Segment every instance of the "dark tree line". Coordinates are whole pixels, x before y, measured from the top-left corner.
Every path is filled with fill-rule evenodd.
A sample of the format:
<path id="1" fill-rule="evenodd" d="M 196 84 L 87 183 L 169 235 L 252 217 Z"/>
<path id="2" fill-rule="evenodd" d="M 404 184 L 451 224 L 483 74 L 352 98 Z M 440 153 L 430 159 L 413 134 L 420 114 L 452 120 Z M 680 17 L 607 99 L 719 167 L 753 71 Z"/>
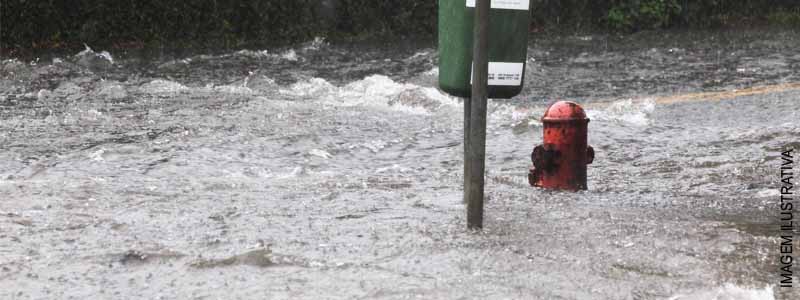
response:
<path id="1" fill-rule="evenodd" d="M 0 0 L 0 48 L 56 47 L 61 46 L 76 47 L 85 43 L 93 45 L 183 45 L 221 47 L 235 47 L 250 43 L 267 44 L 280 44 L 308 39 L 318 35 L 335 38 L 361 38 L 375 36 L 398 36 L 431 35 L 436 33 L 437 0 L 199 0 L 185 1 L 163 0 Z M 790 25 L 800 25 L 800 1 L 794 0 L 532 0 L 532 28 L 591 31 L 596 30 L 630 31 L 681 26 L 705 27 L 738 24 L 743 21 Z"/>

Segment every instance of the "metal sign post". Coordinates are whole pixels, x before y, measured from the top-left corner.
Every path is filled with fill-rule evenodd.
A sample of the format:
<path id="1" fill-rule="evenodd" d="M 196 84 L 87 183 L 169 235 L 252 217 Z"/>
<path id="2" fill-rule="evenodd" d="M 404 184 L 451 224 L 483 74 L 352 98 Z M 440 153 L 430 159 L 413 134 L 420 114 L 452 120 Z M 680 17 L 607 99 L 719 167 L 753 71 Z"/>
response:
<path id="1" fill-rule="evenodd" d="M 469 229 L 479 229 L 483 227 L 485 159 L 487 106 L 488 89 L 488 37 L 490 0 L 476 0 L 475 10 L 473 56 L 472 88 L 470 101 L 465 101 L 465 181 L 464 198 L 467 205 L 467 225 Z"/>

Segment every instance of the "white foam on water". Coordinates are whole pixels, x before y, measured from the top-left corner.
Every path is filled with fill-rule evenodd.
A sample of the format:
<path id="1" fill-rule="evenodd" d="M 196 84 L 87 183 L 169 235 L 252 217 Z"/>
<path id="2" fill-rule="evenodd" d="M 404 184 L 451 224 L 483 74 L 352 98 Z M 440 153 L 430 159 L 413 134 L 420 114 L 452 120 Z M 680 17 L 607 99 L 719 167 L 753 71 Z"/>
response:
<path id="1" fill-rule="evenodd" d="M 425 72 L 424 73 L 425 75 L 434 76 L 438 76 L 439 74 L 439 68 L 437 67 L 432 68 L 432 69 Z"/>
<path id="2" fill-rule="evenodd" d="M 386 76 L 380 75 L 372 75 L 358 81 L 352 82 L 340 88 L 321 78 L 313 78 L 293 84 L 287 88 L 279 90 L 282 95 L 299 100 L 309 100 L 320 101 L 328 105 L 343 107 L 353 107 L 358 106 L 388 109 L 415 114 L 429 114 L 434 110 L 443 107 L 458 107 L 459 102 L 454 98 L 444 94 L 434 88 L 426 87 L 405 83 L 399 83 Z"/>
<path id="3" fill-rule="evenodd" d="M 319 157 L 326 159 L 329 159 L 333 157 L 333 155 L 326 151 L 318 149 L 313 149 L 308 152 L 311 155 Z"/>
<path id="4" fill-rule="evenodd" d="M 290 49 L 280 54 L 275 54 L 271 53 L 267 50 L 260 50 L 256 51 L 252 50 L 241 50 L 233 54 L 237 56 L 242 56 L 252 58 L 265 59 L 283 59 L 291 61 L 298 61 L 299 57 L 295 49 Z M 225 55 L 222 56 L 225 57 Z"/>
<path id="5" fill-rule="evenodd" d="M 422 89 L 423 93 L 428 97 L 439 102 L 443 105 L 453 107 L 461 107 L 461 104 L 456 98 L 446 94 L 435 88 L 427 87 Z"/>
<path id="6" fill-rule="evenodd" d="M 740 287 L 736 285 L 728 283 L 720 287 L 710 290 L 703 290 L 694 292 L 687 294 L 681 294 L 670 297 L 669 300 L 776 300 L 772 287 L 768 286 L 762 289 L 757 288 L 753 289 Z"/>
<path id="7" fill-rule="evenodd" d="M 326 105 L 342 107 L 351 107 L 358 106 L 392 110 L 415 114 L 430 114 L 443 108 L 460 109 L 461 103 L 455 98 L 445 94 L 433 87 L 424 87 L 414 84 L 397 82 L 386 76 L 380 75 L 373 75 L 340 87 L 333 84 L 322 78 L 312 78 L 297 82 L 289 86 L 278 86 L 272 79 L 265 77 L 248 78 L 239 83 L 224 85 L 191 88 L 174 81 L 162 79 L 155 79 L 138 87 L 137 92 L 163 97 L 170 97 L 195 91 L 200 92 L 212 92 L 246 96 L 260 96 L 277 93 L 278 100 L 293 101 L 305 101 L 320 102 Z M 116 84 L 110 84 L 108 88 L 102 88 L 98 93 L 103 95 L 108 94 L 118 98 L 127 96 L 124 90 Z"/>
<path id="8" fill-rule="evenodd" d="M 287 60 L 292 61 L 298 61 L 298 56 L 295 50 L 294 49 L 290 49 L 282 54 L 280 57 Z"/>
<path id="9" fill-rule="evenodd" d="M 330 99 L 338 88 L 327 81 L 327 80 L 319 78 L 313 78 L 306 81 L 298 82 L 290 86 L 289 89 L 281 89 L 279 92 L 286 95 L 304 98 L 305 99 L 317 98 L 326 99 Z"/>
<path id="10" fill-rule="evenodd" d="M 652 98 L 637 100 L 629 99 L 615 102 L 603 110 L 587 110 L 586 112 L 588 117 L 593 120 L 602 121 L 607 121 L 627 124 L 637 126 L 647 126 L 651 124 L 650 116 L 655 109 L 656 105 Z"/>
<path id="11" fill-rule="evenodd" d="M 339 89 L 339 92 L 336 98 L 340 105 L 347 106 L 366 106 L 388 108 L 399 111 L 415 114 L 430 114 L 432 110 L 435 110 L 442 107 L 458 107 L 458 101 L 452 97 L 444 94 L 434 88 L 426 87 L 422 87 L 414 84 L 402 83 L 396 82 L 388 77 L 381 75 L 372 75 L 362 80 L 351 83 Z M 412 97 L 421 97 L 417 99 L 411 99 L 410 103 L 406 103 L 402 101 L 391 101 L 408 92 L 412 92 Z"/>
<path id="12" fill-rule="evenodd" d="M 188 90 L 188 87 L 176 82 L 167 80 L 157 79 L 145 84 L 139 87 L 140 92 L 150 94 L 162 95 L 166 95 L 177 94 Z"/>
<path id="13" fill-rule="evenodd" d="M 90 54 L 93 54 L 94 52 L 88 45 L 84 44 L 85 48 L 85 49 L 80 52 L 75 55 L 77 56 L 82 56 Z"/>
<path id="14" fill-rule="evenodd" d="M 98 55 L 103 58 L 105 59 L 112 64 L 114 64 L 114 60 L 110 53 L 107 51 L 103 51 L 98 54 Z"/>
<path id="15" fill-rule="evenodd" d="M 387 76 L 379 75 L 372 75 L 362 80 L 353 82 L 343 87 L 340 91 L 340 96 L 354 104 L 372 103 L 408 90 L 415 88 L 416 86 L 408 84 L 401 84 L 394 81 Z"/>
<path id="16" fill-rule="evenodd" d="M 534 126 L 539 126 L 542 124 L 539 120 L 544 111 L 544 108 L 534 108 L 520 107 L 516 105 L 508 104 L 503 100 L 497 101 L 490 99 L 488 103 L 488 111 L 489 109 L 487 124 L 490 128 L 495 128 L 510 124 L 515 125 L 523 124 Z"/>
<path id="17" fill-rule="evenodd" d="M 234 55 L 247 57 L 254 58 L 268 58 L 275 57 L 275 55 L 271 54 L 270 54 L 268 50 L 252 51 L 254 50 L 241 50 L 236 52 L 235 51 Z M 224 54 L 223 57 L 225 57 Z"/>
<path id="18" fill-rule="evenodd" d="M 384 167 L 376 169 L 375 172 L 377 174 L 388 173 L 386 172 L 393 174 L 404 173 L 408 173 L 412 171 L 412 169 L 407 167 L 402 166 L 397 164 L 393 164 L 392 166 Z"/>
<path id="19" fill-rule="evenodd" d="M 106 150 L 102 148 L 98 150 L 87 154 L 87 156 L 90 160 L 101 162 L 106 160 L 103 158 L 103 154 L 107 151 Z"/>
<path id="20" fill-rule="evenodd" d="M 289 49 L 280 54 L 272 53 L 268 50 L 241 50 L 236 52 L 232 54 L 225 54 L 219 57 L 223 58 L 231 56 L 236 56 L 252 58 L 261 59 L 282 59 L 290 61 L 298 61 L 300 58 L 297 53 L 296 49 Z"/>
<path id="21" fill-rule="evenodd" d="M 237 95 L 254 95 L 257 93 L 248 87 L 239 85 L 222 85 L 220 86 L 214 86 L 213 90 L 218 92 Z"/>
<path id="22" fill-rule="evenodd" d="M 270 177 L 273 177 L 277 179 L 292 179 L 303 176 L 308 175 L 308 171 L 302 166 L 296 166 L 293 170 L 287 173 L 276 175 L 270 175 Z"/>
<path id="23" fill-rule="evenodd" d="M 374 140 L 358 145 L 360 146 L 370 150 L 371 152 L 376 153 L 380 152 L 390 144 L 385 141 L 381 140 Z"/>
<path id="24" fill-rule="evenodd" d="M 114 64 L 114 60 L 111 54 L 107 51 L 103 51 L 98 53 L 93 50 L 87 45 L 85 43 L 85 49 L 74 56 L 77 58 L 86 57 L 95 57 L 100 58 L 107 61 L 108 63 L 113 65 Z"/>
<path id="25" fill-rule="evenodd" d="M 424 57 L 431 53 L 427 51 L 419 51 L 414 54 L 406 59 L 406 60 L 410 60 L 415 59 L 419 57 Z"/>
<path id="26" fill-rule="evenodd" d="M 52 93 L 53 94 L 50 90 L 45 89 L 41 89 L 37 94 L 36 98 L 37 98 L 38 101 L 43 101 L 47 99 L 48 98 L 52 97 Z"/>
<path id="27" fill-rule="evenodd" d="M 327 44 L 324 37 L 315 37 L 307 46 L 303 47 L 302 51 L 303 50 L 318 50 L 327 45 Z"/>
<path id="28" fill-rule="evenodd" d="M 2 65 L 0 65 L 0 72 L 3 72 L 3 77 L 16 74 L 18 72 L 23 72 L 29 69 L 30 67 L 22 62 L 15 58 L 13 59 L 7 59 L 2 61 Z"/>
<path id="29" fill-rule="evenodd" d="M 757 192 L 756 196 L 759 197 L 779 197 L 780 195 L 780 190 L 776 189 L 765 189 L 767 190 L 762 190 L 758 192 Z"/>
<path id="30" fill-rule="evenodd" d="M 392 99 L 398 97 L 401 93 L 411 91 L 420 87 L 415 85 L 398 83 L 388 77 L 381 75 L 373 75 L 361 80 L 353 82 L 339 89 L 339 92 L 335 100 L 334 104 L 344 106 L 363 106 L 379 108 L 389 108 L 394 110 L 412 114 L 428 114 L 429 112 L 423 107 L 409 105 L 405 105 L 401 103 L 389 104 Z"/>
<path id="31" fill-rule="evenodd" d="M 18 64 L 20 63 L 18 59 L 16 58 L 10 58 L 12 59 L 8 59 L 2 60 L 2 64 Z"/>
<path id="32" fill-rule="evenodd" d="M 248 76 L 241 85 L 247 87 L 255 92 L 264 93 L 269 94 L 280 93 L 280 88 L 274 79 L 268 77 L 261 75 L 257 76 Z"/>
<path id="33" fill-rule="evenodd" d="M 94 95 L 106 99 L 118 100 L 124 98 L 128 96 L 128 94 L 124 87 L 118 82 L 114 81 L 103 81 L 97 90 L 95 90 Z"/>
<path id="34" fill-rule="evenodd" d="M 83 88 L 72 82 L 68 81 L 61 84 L 51 93 L 45 93 L 45 97 L 52 96 L 65 99 L 69 101 L 75 101 L 85 96 L 85 92 Z"/>
<path id="35" fill-rule="evenodd" d="M 169 61 L 158 66 L 158 68 L 166 68 L 175 66 L 180 65 L 189 65 L 195 59 L 191 58 L 184 58 L 182 59 L 178 59 Z"/>

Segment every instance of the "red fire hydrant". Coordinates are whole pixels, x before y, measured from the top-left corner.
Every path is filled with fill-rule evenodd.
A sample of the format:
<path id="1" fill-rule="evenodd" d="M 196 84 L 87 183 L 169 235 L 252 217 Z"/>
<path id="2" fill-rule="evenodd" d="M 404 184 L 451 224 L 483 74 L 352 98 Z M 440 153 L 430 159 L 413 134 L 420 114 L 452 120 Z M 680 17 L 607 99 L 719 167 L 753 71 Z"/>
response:
<path id="1" fill-rule="evenodd" d="M 528 177 L 530 185 L 551 189 L 574 190 L 587 190 L 587 165 L 592 163 L 594 159 L 594 149 L 588 145 L 587 134 L 589 120 L 581 106 L 573 102 L 559 101 L 549 106 L 542 119 L 544 133 L 543 138 L 543 144 L 535 147 L 531 156 L 533 165 L 530 169 Z"/>

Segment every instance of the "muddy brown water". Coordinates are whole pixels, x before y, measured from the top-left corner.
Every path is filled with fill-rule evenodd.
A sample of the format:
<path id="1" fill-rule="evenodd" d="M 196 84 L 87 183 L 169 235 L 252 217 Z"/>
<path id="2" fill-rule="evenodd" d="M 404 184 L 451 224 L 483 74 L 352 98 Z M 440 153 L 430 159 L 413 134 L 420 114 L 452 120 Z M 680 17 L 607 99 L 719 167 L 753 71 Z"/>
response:
<path id="1" fill-rule="evenodd" d="M 524 93 L 515 99 L 490 101 L 487 156 L 487 202 L 484 232 L 466 231 L 461 200 L 462 161 L 461 102 L 435 89 L 437 55 L 433 44 L 424 42 L 395 45 L 338 45 L 319 40 L 280 49 L 259 49 L 213 53 L 104 53 L 100 50 L 66 54 L 44 53 L 37 58 L 2 58 L 0 73 L 0 299 L 569 299 L 796 299 L 800 290 L 778 290 L 777 175 L 780 151 L 790 146 L 800 150 L 800 91 L 790 89 L 705 100 L 659 101 L 665 97 L 700 92 L 720 92 L 800 81 L 800 37 L 794 30 L 647 32 L 625 37 L 591 35 L 554 37 L 533 36 Z M 540 118 L 547 103 L 558 98 L 586 103 L 590 119 L 590 142 L 598 154 L 589 171 L 589 190 L 575 194 L 529 188 L 526 177 L 531 148 L 542 140 Z"/>

